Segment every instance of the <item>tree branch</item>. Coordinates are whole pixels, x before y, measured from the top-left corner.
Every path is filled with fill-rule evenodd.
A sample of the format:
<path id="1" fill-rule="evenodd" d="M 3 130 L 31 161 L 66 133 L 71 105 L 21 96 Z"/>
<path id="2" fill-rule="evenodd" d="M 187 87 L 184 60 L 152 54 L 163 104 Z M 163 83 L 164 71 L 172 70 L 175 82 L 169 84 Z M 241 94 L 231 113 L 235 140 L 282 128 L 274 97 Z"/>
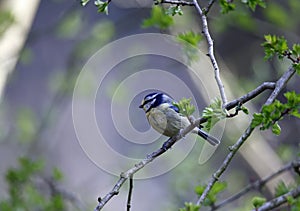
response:
<path id="1" fill-rule="evenodd" d="M 299 186 L 285 194 L 275 198 L 265 203 L 260 207 L 252 210 L 253 211 L 263 211 L 272 210 L 272 209 L 277 207 L 287 202 L 289 197 L 291 197 L 295 198 L 300 196 L 300 186 Z"/>
<path id="2" fill-rule="evenodd" d="M 224 206 L 225 205 L 230 203 L 238 199 L 247 193 L 252 190 L 261 190 L 264 185 L 269 181 L 278 176 L 284 172 L 292 169 L 299 168 L 300 166 L 300 160 L 298 159 L 299 160 L 295 160 L 285 165 L 281 168 L 279 169 L 275 172 L 264 178 L 260 180 L 256 180 L 256 181 L 248 185 L 242 190 L 236 194 L 230 197 L 215 205 L 214 206 L 212 209 L 212 210 L 216 210 Z"/>
<path id="3" fill-rule="evenodd" d="M 194 3 L 192 2 L 180 0 L 163 0 L 160 2 L 158 3 L 164 4 L 162 3 L 169 4 L 177 5 L 180 6 L 178 5 L 185 6 L 194 6 Z"/>
<path id="4" fill-rule="evenodd" d="M 295 70 L 291 65 L 288 70 L 289 71 L 286 71 L 280 79 L 276 82 L 276 86 L 274 90 L 266 102 L 265 105 L 268 105 L 272 103 L 278 95 L 279 93 L 282 89 L 282 87 L 284 87 L 289 79 L 294 75 L 295 71 Z"/>
<path id="5" fill-rule="evenodd" d="M 179 134 L 175 136 L 170 138 L 165 142 L 164 143 L 162 147 L 156 151 L 149 154 L 143 160 L 136 164 L 130 169 L 125 172 L 121 173 L 119 180 L 117 182 L 111 191 L 108 193 L 102 198 L 98 197 L 98 204 L 94 211 L 100 211 L 110 199 L 114 196 L 118 194 L 120 189 L 127 179 L 131 177 L 137 172 L 144 167 L 149 163 L 172 147 L 175 143 L 186 135 L 190 132 L 197 126 L 202 123 L 206 121 L 206 119 L 204 118 L 199 118 L 193 122 L 187 127 L 179 132 Z"/>
<path id="6" fill-rule="evenodd" d="M 131 205 L 131 201 L 133 186 L 133 178 L 131 175 L 129 185 L 128 197 L 127 202 L 127 211 L 130 211 Z"/>
<path id="7" fill-rule="evenodd" d="M 265 82 L 253 90 L 241 97 L 230 102 L 229 102 L 224 106 L 226 110 L 229 110 L 235 107 L 239 104 L 243 104 L 254 98 L 260 94 L 264 91 L 268 89 L 275 89 L 276 83 L 274 82 Z"/>
<path id="8" fill-rule="evenodd" d="M 210 0 L 210 1 L 207 6 L 208 7 L 204 8 L 204 14 L 207 15 L 213 5 L 215 1 L 216 0 Z"/>
<path id="9" fill-rule="evenodd" d="M 194 5 L 201 18 L 202 24 L 202 31 L 207 41 L 208 45 L 208 55 L 212 63 L 214 69 L 214 73 L 215 77 L 219 90 L 223 104 L 224 106 L 227 102 L 227 100 L 225 92 L 224 86 L 220 77 L 219 71 L 219 67 L 214 55 L 214 45 L 213 40 L 210 35 L 208 26 L 206 14 L 201 8 L 197 1 L 198 0 L 193 0 Z"/>
<path id="10" fill-rule="evenodd" d="M 224 172 L 227 168 L 232 159 L 236 153 L 239 149 L 249 137 L 253 131 L 255 129 L 251 127 L 251 122 L 248 127 L 242 135 L 234 145 L 230 147 L 230 151 L 224 161 L 218 169 L 212 176 L 209 182 L 201 196 L 199 198 L 196 204 L 201 205 L 215 183 Z M 287 82 L 295 72 L 294 68 L 290 67 L 278 80 L 275 87 L 274 91 L 273 91 L 268 99 L 265 103 L 265 105 L 268 105 L 272 103 L 278 95 L 281 90 L 283 89 Z"/>
<path id="11" fill-rule="evenodd" d="M 119 193 L 119 191 L 122 186 L 126 181 L 129 178 L 149 163 L 153 161 L 157 157 L 164 153 L 169 149 L 179 140 L 195 128 L 195 127 L 201 125 L 208 120 L 205 118 L 199 118 L 194 121 L 186 128 L 180 131 L 178 135 L 168 139 L 161 148 L 154 152 L 148 155 L 141 161 L 132 168 L 121 174 L 119 179 L 116 183 L 112 190 L 108 193 L 102 198 L 98 197 L 98 204 L 94 211 L 100 211 L 111 198 Z M 201 194 L 205 197 L 213 185 L 218 179 L 221 174 L 225 171 L 231 160 L 234 155 L 238 149 L 248 137 L 249 137 L 253 130 L 249 127 L 245 132 L 240 138 L 236 144 L 231 147 L 231 151 L 228 155 L 222 166 L 219 169 L 213 176 L 213 180 L 211 180 L 210 184 L 207 188 L 208 192 Z M 278 83 L 266 82 L 261 85 L 252 91 L 236 100 L 233 101 L 226 104 L 226 109 L 229 110 L 235 107 L 240 102 L 244 103 L 255 97 L 267 89 L 271 89 L 278 88 L 277 86 L 282 86 L 286 84 L 284 83 Z M 281 80 L 283 82 L 283 78 L 287 80 L 291 77 L 287 77 L 291 74 L 285 74 L 277 81 Z M 201 204 L 203 199 L 198 199 Z"/>

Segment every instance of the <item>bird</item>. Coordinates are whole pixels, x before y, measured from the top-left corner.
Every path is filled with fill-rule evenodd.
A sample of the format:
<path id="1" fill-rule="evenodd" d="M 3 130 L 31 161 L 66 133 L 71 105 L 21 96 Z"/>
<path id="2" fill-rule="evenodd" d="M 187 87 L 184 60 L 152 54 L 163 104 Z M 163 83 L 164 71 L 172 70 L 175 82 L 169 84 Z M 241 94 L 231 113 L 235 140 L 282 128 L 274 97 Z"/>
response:
<path id="1" fill-rule="evenodd" d="M 187 117 L 181 114 L 177 106 L 175 106 L 176 102 L 173 98 L 166 94 L 162 92 L 154 92 L 146 95 L 143 99 L 139 107 L 143 109 L 146 115 L 148 121 L 151 126 L 159 133 L 169 137 L 172 137 L 178 134 L 180 130 L 185 128 L 191 124 Z M 198 127 L 195 127 L 191 132 L 197 134 L 205 140 L 210 144 L 214 146 L 218 145 L 220 142 L 218 139 L 212 136 Z"/>

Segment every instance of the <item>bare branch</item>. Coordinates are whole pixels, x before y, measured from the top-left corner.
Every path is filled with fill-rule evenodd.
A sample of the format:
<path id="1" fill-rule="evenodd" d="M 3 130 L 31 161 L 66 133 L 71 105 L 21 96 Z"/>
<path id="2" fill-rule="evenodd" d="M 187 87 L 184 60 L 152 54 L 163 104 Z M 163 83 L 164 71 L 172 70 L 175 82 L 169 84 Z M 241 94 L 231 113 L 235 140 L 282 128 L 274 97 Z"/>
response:
<path id="1" fill-rule="evenodd" d="M 197 1 L 198 0 L 193 0 L 194 5 L 197 11 L 201 18 L 202 22 L 202 30 L 205 37 L 207 41 L 208 45 L 208 55 L 212 63 L 214 69 L 214 73 L 215 77 L 219 90 L 223 104 L 224 106 L 227 102 L 227 100 L 225 92 L 224 86 L 220 77 L 219 68 L 219 67 L 214 55 L 214 45 L 213 40 L 211 37 L 208 27 L 207 19 L 206 15 L 201 8 Z"/>
<path id="2" fill-rule="evenodd" d="M 291 197 L 295 198 L 300 196 L 300 186 L 298 186 L 298 187 L 292 190 L 285 194 L 275 198 L 265 203 L 260 207 L 252 210 L 253 211 L 263 211 L 272 210 L 272 209 L 277 207 L 287 202 L 289 197 Z"/>
<path id="3" fill-rule="evenodd" d="M 268 105 L 272 103 L 278 95 L 279 93 L 289 80 L 294 74 L 295 72 L 295 70 L 291 65 L 288 70 L 289 71 L 286 71 L 280 79 L 276 82 L 276 86 L 274 90 L 266 102 L 265 105 Z"/>
<path id="4" fill-rule="evenodd" d="M 231 150 L 220 167 L 218 169 L 212 176 L 204 191 L 196 203 L 196 205 L 201 205 L 207 196 L 209 192 L 213 186 L 219 179 L 220 177 L 224 172 L 227 168 L 235 154 L 236 154 L 238 150 L 251 134 L 253 132 L 254 128 L 252 128 L 249 126 L 243 134 L 238 140 L 230 149 Z"/>
<path id="5" fill-rule="evenodd" d="M 275 172 L 264 178 L 260 180 L 257 180 L 254 182 L 245 187 L 245 188 L 236 194 L 213 206 L 212 210 L 216 210 L 224 206 L 225 205 L 230 203 L 238 199 L 247 193 L 252 190 L 261 190 L 264 185 L 269 181 L 278 176 L 284 172 L 290 170 L 294 168 L 299 168 L 300 166 L 300 159 L 293 161 L 285 165 L 281 168 L 279 169 Z"/>
<path id="6" fill-rule="evenodd" d="M 189 1 L 177 0 L 163 0 L 159 3 L 164 4 L 162 3 L 169 4 L 177 5 L 180 6 L 178 5 L 185 6 L 194 6 L 194 3 Z"/>
<path id="7" fill-rule="evenodd" d="M 265 82 L 253 90 L 241 97 L 230 102 L 229 102 L 224 106 L 226 110 L 229 110 L 235 107 L 239 104 L 243 104 L 254 98 L 260 94 L 264 91 L 268 89 L 274 89 L 276 85 L 276 83 L 274 82 Z"/>
<path id="8" fill-rule="evenodd" d="M 205 15 L 207 15 L 213 5 L 215 1 L 216 0 L 210 0 L 210 2 L 209 2 L 207 7 L 203 9 L 205 10 L 204 11 Z"/>
<path id="9" fill-rule="evenodd" d="M 130 211 L 131 205 L 131 201 L 133 186 L 133 177 L 132 176 L 130 177 L 129 186 L 128 196 L 127 203 L 127 211 Z"/>
<path id="10" fill-rule="evenodd" d="M 180 131 L 180 133 L 176 136 L 170 138 L 165 142 L 164 143 L 162 147 L 156 151 L 152 153 L 147 155 L 143 160 L 136 164 L 130 169 L 125 172 L 121 173 L 119 180 L 117 182 L 111 191 L 102 198 L 98 197 L 98 204 L 94 211 L 100 211 L 110 199 L 114 196 L 118 194 L 120 189 L 127 179 L 131 177 L 137 172 L 151 162 L 157 157 L 164 153 L 174 145 L 177 141 L 181 139 L 190 132 L 197 126 L 202 123 L 206 121 L 206 119 L 204 118 L 200 118 L 194 121 L 194 122 L 184 129 Z"/>
<path id="11" fill-rule="evenodd" d="M 196 204 L 201 205 L 215 183 L 224 172 L 227 168 L 232 159 L 236 153 L 243 144 L 249 137 L 253 131 L 255 129 L 250 126 L 251 125 L 250 123 L 248 127 L 242 135 L 234 145 L 230 147 L 230 151 L 224 161 L 214 174 L 213 174 L 204 191 L 198 200 Z M 276 83 L 275 89 L 274 90 L 268 99 L 265 103 L 265 105 L 271 104 L 275 99 L 280 92 L 285 86 L 286 84 L 294 73 L 295 73 L 295 69 L 291 66 L 279 79 Z"/>

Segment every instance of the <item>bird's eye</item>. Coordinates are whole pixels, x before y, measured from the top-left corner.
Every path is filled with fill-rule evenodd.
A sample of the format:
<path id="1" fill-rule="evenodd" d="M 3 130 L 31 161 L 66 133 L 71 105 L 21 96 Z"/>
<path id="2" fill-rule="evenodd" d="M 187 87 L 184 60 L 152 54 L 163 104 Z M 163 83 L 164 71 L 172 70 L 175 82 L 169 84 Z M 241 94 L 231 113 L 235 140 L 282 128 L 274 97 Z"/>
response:
<path id="1" fill-rule="evenodd" d="M 146 110 L 146 111 L 150 108 L 151 104 L 149 103 L 148 103 L 144 105 L 144 110 Z"/>

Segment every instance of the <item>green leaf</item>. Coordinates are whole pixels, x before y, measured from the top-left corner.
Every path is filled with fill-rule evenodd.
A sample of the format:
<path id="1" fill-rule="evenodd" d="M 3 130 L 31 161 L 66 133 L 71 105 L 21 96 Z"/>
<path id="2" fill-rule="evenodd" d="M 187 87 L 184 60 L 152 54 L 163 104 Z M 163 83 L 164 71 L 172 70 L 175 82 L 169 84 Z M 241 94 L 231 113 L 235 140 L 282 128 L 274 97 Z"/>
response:
<path id="1" fill-rule="evenodd" d="M 187 32 L 178 34 L 177 39 L 178 37 L 178 41 L 184 44 L 188 43 L 189 44 L 193 46 L 194 47 L 198 47 L 199 42 L 201 41 L 202 37 L 199 33 L 196 33 L 192 31 Z"/>
<path id="2" fill-rule="evenodd" d="M 257 208 L 261 206 L 266 202 L 266 198 L 256 196 L 252 198 L 252 203 L 255 208 Z"/>
<path id="3" fill-rule="evenodd" d="M 280 37 L 273 35 L 265 35 L 265 41 L 262 45 L 265 49 L 265 59 L 269 59 L 275 55 L 277 54 L 278 58 L 281 59 L 285 56 L 285 53 L 288 49 L 287 41 L 284 37 Z"/>
<path id="4" fill-rule="evenodd" d="M 188 117 L 194 113 L 195 109 L 195 107 L 191 104 L 191 100 L 190 98 L 188 99 L 185 98 L 181 99 L 178 103 L 174 103 L 172 104 L 178 108 L 180 113 L 187 117 Z"/>
<path id="5" fill-rule="evenodd" d="M 172 17 L 166 14 L 165 9 L 159 6 L 153 6 L 152 9 L 151 13 L 151 17 L 143 21 L 142 27 L 146 28 L 151 27 L 156 27 L 160 29 L 166 29 L 170 27 L 174 22 Z"/>
<path id="6" fill-rule="evenodd" d="M 91 0 L 81 0 L 81 4 L 82 6 L 86 6 L 89 2 Z"/>
<path id="7" fill-rule="evenodd" d="M 183 15 L 183 12 L 180 5 L 171 5 L 167 10 L 165 13 L 168 15 L 174 16 L 177 15 L 181 15 L 179 16 Z"/>
<path id="8" fill-rule="evenodd" d="M 276 122 L 272 127 L 272 132 L 276 135 L 280 135 L 281 131 L 281 129 L 278 123 Z"/>
<path id="9" fill-rule="evenodd" d="M 199 57 L 199 51 L 198 47 L 200 40 L 201 42 L 202 36 L 198 33 L 196 33 L 192 31 L 188 31 L 188 32 L 178 34 L 177 36 L 177 40 L 183 47 L 183 51 L 185 55 L 186 55 L 189 62 L 192 61 L 196 61 Z"/>
<path id="10" fill-rule="evenodd" d="M 220 99 L 218 98 L 216 98 L 213 102 L 212 104 L 211 104 L 203 110 L 202 117 L 206 118 L 207 120 L 207 121 L 204 126 L 204 128 L 208 131 L 219 121 L 226 118 L 226 113 L 224 109 L 222 107 L 222 103 Z"/>
<path id="11" fill-rule="evenodd" d="M 226 0 L 220 0 L 219 2 L 221 9 L 221 13 L 225 14 L 229 12 L 234 10 L 236 6 L 236 5 L 231 2 L 230 2 Z"/>
<path id="12" fill-rule="evenodd" d="M 97 9 L 98 13 L 106 13 L 104 14 L 108 15 L 108 8 L 109 2 L 107 1 L 108 2 L 104 2 L 100 0 L 96 0 L 94 3 L 95 5 L 98 9 L 98 11 Z"/>
<path id="13" fill-rule="evenodd" d="M 179 211 L 199 211 L 200 210 L 200 206 L 196 205 L 191 202 L 186 202 L 185 204 L 185 208 L 180 208 Z"/>
<path id="14" fill-rule="evenodd" d="M 260 125 L 263 121 L 263 115 L 260 113 L 254 113 L 253 115 L 253 119 L 252 119 L 250 127 L 253 128 L 254 128 Z"/>
<path id="15" fill-rule="evenodd" d="M 243 106 L 240 107 L 240 108 L 244 113 L 248 115 L 249 113 L 249 111 L 247 107 Z"/>
<path id="16" fill-rule="evenodd" d="M 54 168 L 53 168 L 52 172 L 52 176 L 54 180 L 59 181 L 63 179 L 63 173 L 56 167 Z"/>
<path id="17" fill-rule="evenodd" d="M 283 181 L 279 182 L 275 189 L 275 196 L 277 197 L 285 194 L 289 192 L 289 188 L 287 187 Z"/>
<path id="18" fill-rule="evenodd" d="M 211 193 L 216 194 L 217 194 L 222 191 L 226 189 L 227 185 L 227 183 L 225 182 L 216 182 L 212 188 L 211 191 Z"/>
<path id="19" fill-rule="evenodd" d="M 292 47 L 292 55 L 296 57 L 297 58 L 299 58 L 300 56 L 300 44 L 294 44 Z"/>
<path id="20" fill-rule="evenodd" d="M 256 7 L 259 6 L 263 8 L 267 7 L 266 6 L 266 4 L 264 0 L 242 0 L 243 3 L 246 3 L 249 8 L 253 11 L 255 11 Z"/>
<path id="21" fill-rule="evenodd" d="M 293 63 L 293 67 L 296 71 L 297 74 L 300 75 L 300 63 Z"/>
<path id="22" fill-rule="evenodd" d="M 203 205 L 207 206 L 211 206 L 212 205 L 216 202 L 217 198 L 217 194 L 224 190 L 225 190 L 226 186 L 227 188 L 227 183 L 225 182 L 216 182 L 213 186 L 209 193 L 208 193 L 207 197 L 204 201 Z M 206 185 L 198 185 L 200 186 L 196 186 L 195 191 L 199 197 L 200 196 L 201 196 L 204 191 L 206 187 Z"/>

